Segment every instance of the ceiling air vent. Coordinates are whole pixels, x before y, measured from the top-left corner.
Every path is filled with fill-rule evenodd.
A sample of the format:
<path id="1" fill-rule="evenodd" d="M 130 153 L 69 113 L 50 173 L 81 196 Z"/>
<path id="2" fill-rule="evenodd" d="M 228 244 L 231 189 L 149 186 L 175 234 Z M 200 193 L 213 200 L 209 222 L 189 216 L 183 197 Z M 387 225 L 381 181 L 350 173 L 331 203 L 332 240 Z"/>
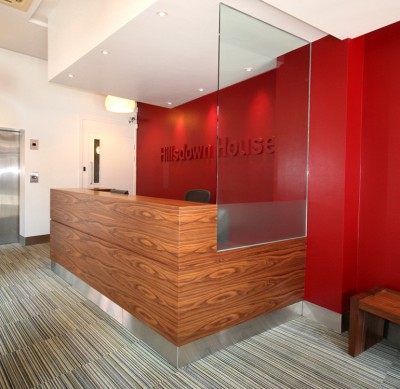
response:
<path id="1" fill-rule="evenodd" d="M 32 0 L 0 0 L 0 4 L 4 4 L 12 7 L 21 11 L 27 11 L 30 6 L 32 2 Z"/>

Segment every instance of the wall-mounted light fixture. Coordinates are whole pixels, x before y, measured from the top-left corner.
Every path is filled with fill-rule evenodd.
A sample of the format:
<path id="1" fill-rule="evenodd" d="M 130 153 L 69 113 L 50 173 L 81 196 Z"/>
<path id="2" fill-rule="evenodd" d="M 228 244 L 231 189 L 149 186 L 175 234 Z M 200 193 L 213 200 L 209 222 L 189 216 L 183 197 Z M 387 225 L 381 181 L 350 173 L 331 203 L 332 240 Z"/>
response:
<path id="1" fill-rule="evenodd" d="M 131 113 L 135 111 L 136 105 L 136 101 L 109 95 L 106 98 L 105 102 L 105 106 L 107 110 L 107 111 L 119 113 Z"/>

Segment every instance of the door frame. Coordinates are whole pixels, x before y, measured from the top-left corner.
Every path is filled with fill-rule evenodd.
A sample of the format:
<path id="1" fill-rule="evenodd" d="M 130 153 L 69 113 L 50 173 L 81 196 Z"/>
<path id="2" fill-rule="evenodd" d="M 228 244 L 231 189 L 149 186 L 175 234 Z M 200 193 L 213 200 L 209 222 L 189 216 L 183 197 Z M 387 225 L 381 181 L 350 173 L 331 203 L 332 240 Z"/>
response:
<path id="1" fill-rule="evenodd" d="M 19 243 L 21 239 L 21 226 L 24 219 L 22 219 L 23 214 L 21 211 L 21 199 L 25 196 L 22 196 L 22 188 L 25 188 L 23 179 L 25 175 L 22 172 L 24 160 L 24 145 L 25 139 L 23 130 L 16 129 L 3 127 L 0 127 L 0 132 L 14 133 L 18 135 L 18 172 L 17 183 L 18 181 L 17 195 L 18 203 L 16 208 L 18 213 L 16 216 L 17 220 L 17 228 L 16 235 L 15 239 L 9 242 L 0 243 L 0 244 L 15 243 Z"/>
<path id="2" fill-rule="evenodd" d="M 128 124 L 132 126 L 133 132 L 133 142 L 134 140 L 133 151 L 134 152 L 133 159 L 134 164 L 133 173 L 133 180 L 135 192 L 131 194 L 136 194 L 136 176 L 137 178 L 136 170 L 136 157 L 137 129 L 137 111 L 133 114 L 129 114 L 129 118 L 124 116 L 123 118 L 119 117 L 118 119 L 104 118 L 100 117 L 82 116 L 79 117 L 79 188 L 85 188 L 84 177 L 84 172 L 83 170 L 85 161 L 84 160 L 84 149 L 85 144 L 84 133 L 84 122 L 85 120 L 98 122 L 104 124 L 108 123 L 113 124 Z"/>

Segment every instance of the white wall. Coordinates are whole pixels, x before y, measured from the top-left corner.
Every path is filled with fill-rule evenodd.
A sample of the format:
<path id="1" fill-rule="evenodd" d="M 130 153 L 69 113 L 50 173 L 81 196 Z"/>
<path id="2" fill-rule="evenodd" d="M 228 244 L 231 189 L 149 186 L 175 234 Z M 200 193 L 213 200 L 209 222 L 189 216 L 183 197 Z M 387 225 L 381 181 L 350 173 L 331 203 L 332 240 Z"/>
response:
<path id="1" fill-rule="evenodd" d="M 25 237 L 49 234 L 49 198 L 50 188 L 64 188 L 79 187 L 80 157 L 80 125 L 82 117 L 90 117 L 99 120 L 127 121 L 127 116 L 108 113 L 104 107 L 104 96 L 94 94 L 47 82 L 47 62 L 42 60 L 6 50 L 0 48 L 0 127 L 24 130 L 25 136 L 22 159 L 25 166 L 21 166 L 21 196 L 20 235 Z M 29 183 L 28 172 L 39 172 L 39 184 L 34 184 Z M 29 139 L 39 139 L 39 151 L 29 149 Z"/>

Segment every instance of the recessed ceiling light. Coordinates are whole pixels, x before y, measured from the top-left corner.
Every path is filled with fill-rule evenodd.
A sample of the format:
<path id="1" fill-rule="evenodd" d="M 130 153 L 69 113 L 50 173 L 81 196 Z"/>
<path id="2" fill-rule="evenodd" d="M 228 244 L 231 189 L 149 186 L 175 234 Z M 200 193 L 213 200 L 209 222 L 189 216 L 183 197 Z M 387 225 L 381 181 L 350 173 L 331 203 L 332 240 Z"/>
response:
<path id="1" fill-rule="evenodd" d="M 172 105 L 172 102 L 167 102 L 168 105 Z"/>
<path id="2" fill-rule="evenodd" d="M 248 72 L 254 71 L 253 70 L 253 68 L 251 67 L 247 67 L 244 69 Z"/>
<path id="3" fill-rule="evenodd" d="M 165 17 L 169 14 L 165 11 L 161 10 L 157 12 L 157 15 L 161 17 Z"/>
<path id="4" fill-rule="evenodd" d="M 107 50 L 103 50 L 100 52 L 104 55 L 108 55 L 109 53 L 109 51 Z"/>
<path id="5" fill-rule="evenodd" d="M 72 74 L 68 74 L 69 79 L 70 78 L 73 78 L 75 76 Z"/>
<path id="6" fill-rule="evenodd" d="M 201 92 L 203 92 L 205 90 L 202 88 L 197 89 Z"/>

